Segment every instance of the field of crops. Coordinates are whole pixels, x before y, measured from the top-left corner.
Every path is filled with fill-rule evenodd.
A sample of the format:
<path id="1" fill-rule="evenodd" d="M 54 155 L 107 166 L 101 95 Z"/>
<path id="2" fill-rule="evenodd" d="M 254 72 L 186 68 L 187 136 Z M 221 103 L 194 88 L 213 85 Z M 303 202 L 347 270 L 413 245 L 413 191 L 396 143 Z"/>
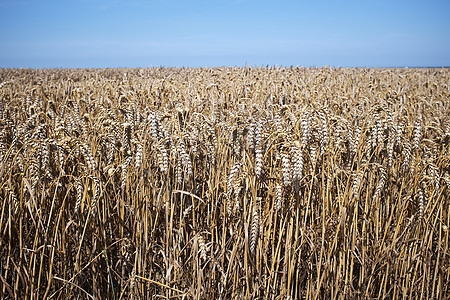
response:
<path id="1" fill-rule="evenodd" d="M 1 69 L 0 77 L 0 298 L 57 299 L 254 299 L 405 298 L 442 299 L 450 296 L 449 206 L 450 202 L 450 75 L 449 69 L 358 69 L 269 67 L 265 68 L 220 68 L 206 69 L 180 68 L 56 70 Z"/>

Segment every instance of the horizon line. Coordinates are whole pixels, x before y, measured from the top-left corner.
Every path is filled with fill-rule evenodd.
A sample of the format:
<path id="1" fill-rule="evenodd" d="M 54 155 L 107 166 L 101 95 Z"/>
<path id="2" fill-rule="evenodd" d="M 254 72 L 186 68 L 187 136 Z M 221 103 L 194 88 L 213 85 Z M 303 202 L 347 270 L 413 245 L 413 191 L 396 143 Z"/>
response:
<path id="1" fill-rule="evenodd" d="M 410 68 L 415 69 L 445 69 L 450 68 L 450 65 L 434 66 L 407 66 L 409 65 L 401 66 L 340 66 L 326 65 L 318 66 L 312 65 L 308 66 L 298 65 L 278 65 L 276 64 L 272 65 L 267 64 L 262 66 L 254 65 L 255 66 L 247 65 L 241 65 L 203 66 L 163 66 L 165 65 L 155 66 L 154 65 L 139 67 L 118 66 L 110 67 L 1 67 L 0 65 L 0 69 L 7 70 L 78 70 L 85 69 L 83 70 L 96 69 L 100 70 L 103 69 L 149 69 L 153 68 L 180 69 L 202 69 L 225 68 L 271 68 L 275 67 L 284 68 L 324 68 L 347 69 L 406 69 Z"/>

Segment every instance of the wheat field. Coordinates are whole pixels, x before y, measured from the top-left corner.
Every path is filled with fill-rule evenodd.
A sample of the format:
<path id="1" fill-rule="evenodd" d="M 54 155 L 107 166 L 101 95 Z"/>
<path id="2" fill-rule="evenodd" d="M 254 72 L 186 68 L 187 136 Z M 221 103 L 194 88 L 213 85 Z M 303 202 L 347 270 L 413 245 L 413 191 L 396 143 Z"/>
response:
<path id="1" fill-rule="evenodd" d="M 218 68 L 70 69 L 49 70 L 0 69 L 0 299 L 243 299 L 444 299 L 450 296 L 449 208 L 450 204 L 450 75 L 449 69 L 375 69 L 250 67 Z"/>

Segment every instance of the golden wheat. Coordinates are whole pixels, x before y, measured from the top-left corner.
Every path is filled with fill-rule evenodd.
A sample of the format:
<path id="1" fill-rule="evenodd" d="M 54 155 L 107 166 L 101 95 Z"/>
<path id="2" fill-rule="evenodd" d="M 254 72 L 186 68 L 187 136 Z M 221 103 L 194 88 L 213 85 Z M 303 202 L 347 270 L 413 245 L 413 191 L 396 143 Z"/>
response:
<path id="1" fill-rule="evenodd" d="M 444 299 L 450 295 L 449 209 L 450 189 L 450 74 L 448 69 L 349 69 L 327 68 L 164 68 L 85 70 L 0 70 L 0 217 L 0 298 L 163 298 L 196 299 L 405 298 Z"/>

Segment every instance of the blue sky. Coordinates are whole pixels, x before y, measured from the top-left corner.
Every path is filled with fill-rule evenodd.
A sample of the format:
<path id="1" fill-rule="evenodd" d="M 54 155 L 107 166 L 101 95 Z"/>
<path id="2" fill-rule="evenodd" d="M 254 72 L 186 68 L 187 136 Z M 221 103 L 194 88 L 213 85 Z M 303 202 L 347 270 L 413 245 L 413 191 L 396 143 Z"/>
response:
<path id="1" fill-rule="evenodd" d="M 194 1 L 157 0 L 153 1 L 127 0 L 60 0 L 56 1 L 0 0 L 0 67 L 37 68 L 143 67 L 158 66 L 212 67 L 217 66 L 261 66 L 265 65 L 294 66 L 341 66 L 370 67 L 397 66 L 450 66 L 450 1 L 397 1 L 393 0 L 351 1 L 258 1 L 248 0 Z"/>

